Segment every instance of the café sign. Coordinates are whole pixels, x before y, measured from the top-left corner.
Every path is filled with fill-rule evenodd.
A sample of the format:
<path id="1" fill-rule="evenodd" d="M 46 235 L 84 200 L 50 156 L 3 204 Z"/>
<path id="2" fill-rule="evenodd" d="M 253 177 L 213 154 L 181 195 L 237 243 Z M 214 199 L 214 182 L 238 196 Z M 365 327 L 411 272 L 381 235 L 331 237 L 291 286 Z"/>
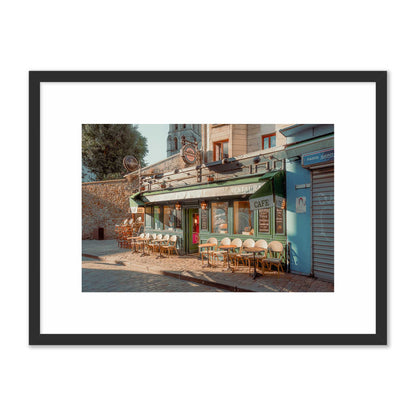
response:
<path id="1" fill-rule="evenodd" d="M 265 196 L 257 198 L 250 199 L 250 209 L 252 210 L 269 208 L 273 206 L 273 195 L 267 195 L 269 196 Z"/>

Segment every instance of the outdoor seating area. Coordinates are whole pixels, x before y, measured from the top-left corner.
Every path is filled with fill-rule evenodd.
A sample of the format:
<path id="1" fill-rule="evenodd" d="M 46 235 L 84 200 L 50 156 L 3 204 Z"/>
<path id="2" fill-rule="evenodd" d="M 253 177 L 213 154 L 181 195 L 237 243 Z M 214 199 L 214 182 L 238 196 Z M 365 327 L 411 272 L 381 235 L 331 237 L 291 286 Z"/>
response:
<path id="1" fill-rule="evenodd" d="M 283 259 L 284 245 L 278 241 L 273 241 L 269 243 L 263 239 L 255 240 L 251 238 L 244 240 L 237 238 L 232 240 L 227 236 L 218 242 L 217 238 L 211 237 L 204 243 L 198 244 L 198 254 L 201 260 L 202 268 L 218 268 L 222 267 L 222 271 L 240 272 L 247 273 L 254 279 L 265 274 L 265 272 L 277 271 L 277 278 L 283 270 Z M 132 253 L 137 253 L 141 257 L 154 255 L 156 259 L 166 258 L 179 253 L 177 245 L 178 239 L 177 235 L 149 233 L 137 233 L 134 228 L 133 220 L 126 219 L 122 224 L 116 226 L 118 247 L 130 249 Z"/>
<path id="2" fill-rule="evenodd" d="M 254 279 L 264 274 L 266 270 L 272 273 L 274 265 L 279 276 L 280 271 L 283 271 L 282 261 L 284 248 L 282 243 L 278 241 L 273 241 L 269 243 L 263 239 L 256 241 L 252 239 L 248 239 L 243 242 L 241 239 L 237 238 L 231 241 L 229 237 L 222 239 L 219 244 L 217 238 L 210 237 L 205 244 L 199 244 L 199 252 L 203 267 L 217 267 L 222 266 L 224 270 L 231 270 L 233 273 L 242 269 L 247 269 L 247 271 Z M 204 265 L 204 259 L 206 259 L 206 263 Z M 261 269 L 262 273 L 257 272 Z"/>
<path id="3" fill-rule="evenodd" d="M 131 236 L 127 237 L 132 253 L 139 253 L 143 256 L 147 256 L 155 254 L 157 259 L 166 257 L 164 253 L 168 256 L 175 254 L 179 255 L 177 247 L 177 236 L 173 235 L 165 234 L 167 235 L 157 234 L 142 233 L 135 236 Z"/>

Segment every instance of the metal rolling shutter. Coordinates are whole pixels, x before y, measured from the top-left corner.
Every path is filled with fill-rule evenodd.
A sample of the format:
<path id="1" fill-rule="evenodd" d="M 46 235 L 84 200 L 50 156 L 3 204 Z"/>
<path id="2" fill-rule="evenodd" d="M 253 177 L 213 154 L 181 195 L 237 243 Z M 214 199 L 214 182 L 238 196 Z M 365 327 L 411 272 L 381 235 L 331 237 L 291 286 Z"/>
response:
<path id="1" fill-rule="evenodd" d="M 313 272 L 315 277 L 333 281 L 334 277 L 334 167 L 328 167 L 319 169 L 312 170 L 312 242 L 313 264 Z"/>

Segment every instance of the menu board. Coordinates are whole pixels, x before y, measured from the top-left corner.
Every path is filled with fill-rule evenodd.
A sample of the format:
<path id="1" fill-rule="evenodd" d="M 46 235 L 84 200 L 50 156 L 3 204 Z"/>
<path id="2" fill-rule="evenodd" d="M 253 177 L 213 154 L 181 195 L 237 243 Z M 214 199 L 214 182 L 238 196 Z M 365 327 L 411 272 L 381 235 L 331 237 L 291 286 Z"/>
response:
<path id="1" fill-rule="evenodd" d="M 203 230 L 207 231 L 208 229 L 208 210 L 206 209 L 201 209 L 201 210 L 200 229 Z"/>
<path id="2" fill-rule="evenodd" d="M 276 207 L 275 212 L 275 233 L 278 234 L 283 234 L 284 232 L 284 220 L 283 209 Z"/>
<path id="3" fill-rule="evenodd" d="M 270 209 L 262 209 L 258 210 L 258 232 L 261 233 L 267 233 L 267 235 L 270 231 L 270 227 L 269 229 L 270 224 L 269 217 Z"/>

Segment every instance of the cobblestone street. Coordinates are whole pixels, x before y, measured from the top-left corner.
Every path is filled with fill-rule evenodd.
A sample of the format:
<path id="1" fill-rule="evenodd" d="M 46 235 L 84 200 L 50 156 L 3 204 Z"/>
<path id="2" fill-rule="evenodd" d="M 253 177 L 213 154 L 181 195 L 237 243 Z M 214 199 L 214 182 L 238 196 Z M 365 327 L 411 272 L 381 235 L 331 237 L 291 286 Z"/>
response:
<path id="1" fill-rule="evenodd" d="M 278 279 L 276 272 L 266 272 L 265 275 L 254 280 L 249 276 L 247 268 L 242 268 L 234 273 L 223 271 L 221 266 L 209 269 L 203 268 L 200 260 L 197 255 L 179 256 L 174 255 L 168 258 L 156 259 L 155 255 L 141 257 L 139 253 L 133 253 L 129 250 L 118 248 L 116 241 L 112 240 L 99 241 L 95 240 L 83 240 L 83 254 L 86 254 L 99 257 L 101 261 L 84 258 L 83 265 L 83 291 L 177 291 L 181 292 L 194 291 L 229 291 L 236 290 L 270 292 L 334 292 L 334 284 L 312 278 L 288 273 L 281 273 Z M 181 280 L 183 278 L 193 279 L 193 282 Z M 214 286 L 210 287 L 197 281 Z M 220 286 L 219 290 L 215 285 Z"/>
<path id="2" fill-rule="evenodd" d="M 222 292 L 223 290 L 186 281 L 167 276 L 163 276 L 158 274 L 144 273 L 139 272 L 133 268 L 128 266 L 91 259 L 83 257 L 82 288 L 83 292 Z"/>

